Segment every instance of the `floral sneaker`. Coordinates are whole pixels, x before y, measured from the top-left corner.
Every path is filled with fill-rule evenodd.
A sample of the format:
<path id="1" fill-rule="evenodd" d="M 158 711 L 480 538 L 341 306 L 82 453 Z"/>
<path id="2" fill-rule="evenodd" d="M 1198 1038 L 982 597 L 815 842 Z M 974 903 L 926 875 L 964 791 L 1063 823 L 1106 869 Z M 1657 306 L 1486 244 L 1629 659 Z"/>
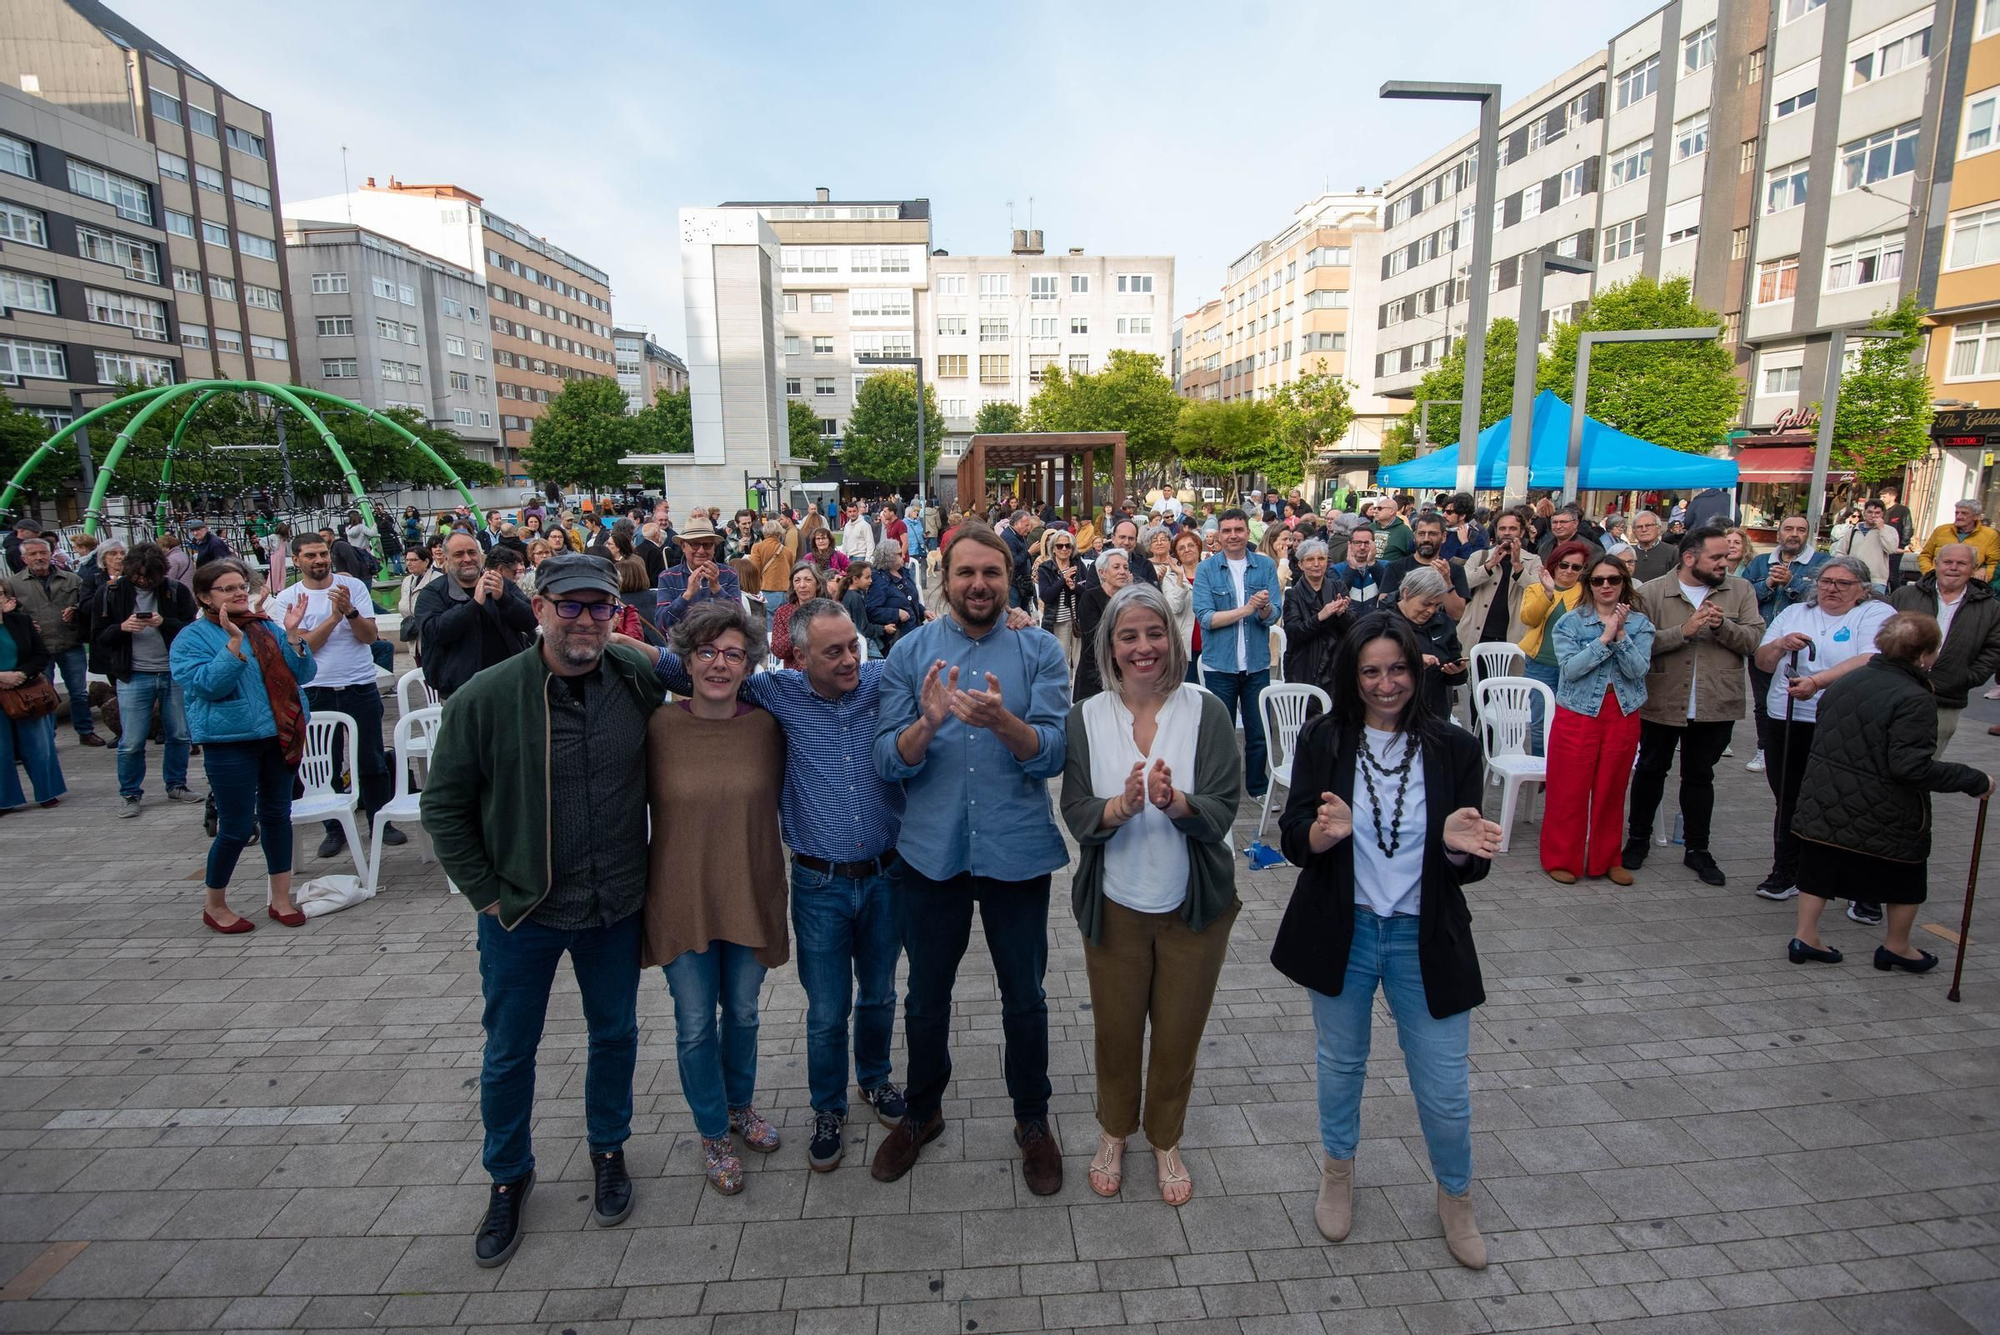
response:
<path id="1" fill-rule="evenodd" d="M 743 1169 L 740 1160 L 735 1156 L 733 1142 L 727 1137 L 712 1140 L 702 1136 L 701 1141 L 706 1161 L 706 1176 L 710 1185 L 721 1194 L 732 1195 L 740 1192 L 744 1185 Z"/>
<path id="2" fill-rule="evenodd" d="M 781 1146 L 779 1132 L 752 1105 L 730 1111 L 730 1129 L 742 1138 L 747 1147 L 760 1153 L 770 1154 Z"/>

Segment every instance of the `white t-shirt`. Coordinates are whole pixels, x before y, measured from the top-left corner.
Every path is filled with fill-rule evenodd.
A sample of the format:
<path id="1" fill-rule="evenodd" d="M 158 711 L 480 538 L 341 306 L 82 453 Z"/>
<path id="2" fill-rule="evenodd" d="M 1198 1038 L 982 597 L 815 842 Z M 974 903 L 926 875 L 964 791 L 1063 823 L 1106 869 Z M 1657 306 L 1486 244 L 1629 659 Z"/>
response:
<path id="1" fill-rule="evenodd" d="M 1233 582 L 1237 607 L 1242 608 L 1247 601 L 1246 586 L 1247 558 L 1232 559 L 1225 557 L 1225 563 Z M 1255 623 L 1254 617 L 1247 616 L 1238 622 L 1238 672 L 1247 672 L 1247 637 Z"/>
<path id="2" fill-rule="evenodd" d="M 1696 704 L 1699 681 L 1699 658 L 1697 654 L 1690 658 L 1691 669 L 1687 716 L 1691 720 L 1696 718 Z M 1689 586 L 1682 582 L 1680 589 L 1695 609 L 1698 611 L 1712 591 L 1707 585 Z"/>
<path id="3" fill-rule="evenodd" d="M 374 686 L 377 671 L 369 648 L 356 639 L 350 622 L 334 629 L 323 646 L 314 653 L 315 671 L 310 687 Z M 346 590 L 352 606 L 364 619 L 372 616 L 369 588 L 350 574 L 334 573 L 327 589 L 309 590 L 300 580 L 272 597 L 266 611 L 281 623 L 290 606 L 303 598 L 307 610 L 300 631 L 311 632 L 332 615 L 330 591 L 335 583 Z"/>
<path id="4" fill-rule="evenodd" d="M 1871 655 L 1876 651 L 1875 638 L 1882 625 L 1896 613 L 1886 601 L 1872 600 L 1860 603 L 1839 617 L 1802 603 L 1783 609 L 1768 627 L 1761 642 L 1768 645 L 1788 634 L 1801 633 L 1812 639 L 1813 649 L 1799 653 L 1799 676 L 1808 676 L 1823 672 L 1857 656 Z M 1787 703 L 1786 689 L 1791 679 L 1791 656 L 1788 652 L 1779 659 L 1767 697 L 1766 710 L 1773 720 L 1784 719 Z M 1793 721 L 1814 723 L 1820 695 L 1793 703 Z"/>
<path id="5" fill-rule="evenodd" d="M 1421 876 L 1427 831 L 1423 761 L 1419 754 L 1411 764 L 1400 818 L 1395 817 L 1397 792 L 1403 780 L 1371 770 L 1376 800 L 1370 800 L 1368 785 L 1361 772 L 1367 761 L 1359 755 L 1352 802 L 1356 903 L 1382 916 L 1419 914 L 1421 895 Z M 1412 740 L 1409 735 L 1364 728 L 1361 738 L 1369 753 L 1391 770 L 1401 763 Z M 1381 845 L 1396 848 L 1393 859 L 1385 854 Z M 1375 812 L 1379 801 L 1380 823 Z"/>
<path id="6" fill-rule="evenodd" d="M 1143 762 L 1149 772 L 1155 760 L 1164 760 L 1178 789 L 1186 790 L 1194 782 L 1195 749 L 1202 707 L 1201 688 L 1183 682 L 1160 708 L 1151 752 L 1140 753 L 1132 736 L 1133 716 L 1114 691 L 1105 691 L 1083 703 L 1083 716 L 1090 745 L 1092 792 L 1107 801 L 1121 793 L 1133 764 Z M 1140 913 L 1165 913 L 1179 908 L 1185 900 L 1190 868 L 1186 837 L 1165 813 L 1147 801 L 1138 814 L 1117 829 L 1105 849 L 1103 889 L 1107 899 Z"/>
<path id="7" fill-rule="evenodd" d="M 1947 601 L 1940 590 L 1937 600 L 1938 609 L 1936 618 L 1943 636 L 1948 638 L 1952 622 L 1958 610 L 1962 607 L 1965 600 L 1965 590 L 1961 589 L 1958 599 Z"/>

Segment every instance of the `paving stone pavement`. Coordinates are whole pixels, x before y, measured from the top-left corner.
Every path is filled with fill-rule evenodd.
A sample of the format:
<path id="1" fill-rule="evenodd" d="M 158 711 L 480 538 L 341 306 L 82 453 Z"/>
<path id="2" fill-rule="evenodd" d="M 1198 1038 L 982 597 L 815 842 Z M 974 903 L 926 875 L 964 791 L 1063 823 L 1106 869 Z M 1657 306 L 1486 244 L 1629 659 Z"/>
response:
<path id="1" fill-rule="evenodd" d="M 1710 890 L 1659 848 L 1633 888 L 1553 885 L 1536 871 L 1532 817 L 1471 899 L 1490 999 L 1473 1020 L 1476 1193 L 1494 1264 L 1479 1275 L 1453 1265 L 1442 1243 L 1409 1088 L 1379 1001 L 1351 1240 L 1324 1246 L 1312 1225 L 1317 1140 L 1309 1007 L 1266 959 L 1294 875 L 1285 868 L 1239 875 L 1244 901 L 1208 1030 L 1184 1146 L 1197 1195 L 1179 1212 L 1159 1203 L 1138 1137 L 1122 1199 L 1096 1199 L 1083 1172 L 1093 1144 L 1091 1018 L 1077 933 L 1066 911 L 1052 913 L 1049 994 L 1055 1123 L 1069 1154 L 1062 1194 L 1036 1199 L 1020 1182 L 1001 1072 L 997 995 L 977 941 L 960 976 L 947 1132 L 901 1183 L 876 1184 L 865 1168 L 883 1130 L 857 1119 L 839 1172 L 808 1173 L 803 991 L 788 966 L 766 984 L 760 1042 L 760 1104 L 788 1136 L 733 1199 L 711 1194 L 676 1075 L 668 989 L 646 977 L 632 1164 L 639 1203 L 624 1227 L 591 1228 L 581 1120 L 583 1030 L 573 982 L 560 978 L 544 1042 L 535 1132 L 543 1185 L 528 1209 L 528 1240 L 505 1269 L 476 1269 L 469 1235 L 484 1205 L 477 1113 L 480 1005 L 470 915 L 411 846 L 386 852 L 381 896 L 301 929 L 222 938 L 199 925 L 200 811 L 150 799 L 139 820 L 116 820 L 112 753 L 59 742 L 71 798 L 0 822 L 0 1332 L 373 1329 L 631 1335 L 933 1335 L 1119 1327 L 1168 1335 L 1391 1335 L 1518 1330 L 1683 1335 L 2000 1331 L 2000 942 L 1970 958 L 1961 1006 L 1946 1001 L 1953 940 L 1919 931 L 1945 964 L 1923 979 L 1868 968 L 1871 933 L 1828 915 L 1847 965 L 1797 969 L 1782 958 L 1793 910 L 1752 897 L 1768 856 L 1769 790 L 1744 770 L 1748 723 L 1722 773 L 1717 854 L 1732 883 Z M 1941 797 L 1928 923 L 1956 932 L 1974 805 Z M 2000 771 L 1995 707 L 1977 701 L 1951 756 Z M 1258 815 L 1247 803 L 1236 842 L 1248 843 Z M 1978 919 L 1996 922 L 1997 878 Z"/>

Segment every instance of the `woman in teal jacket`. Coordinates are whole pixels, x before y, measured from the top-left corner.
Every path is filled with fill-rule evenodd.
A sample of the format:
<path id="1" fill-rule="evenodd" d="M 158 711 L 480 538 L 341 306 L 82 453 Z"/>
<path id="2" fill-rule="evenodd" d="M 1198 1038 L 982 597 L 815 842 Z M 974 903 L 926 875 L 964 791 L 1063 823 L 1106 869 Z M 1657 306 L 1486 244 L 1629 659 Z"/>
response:
<path id="1" fill-rule="evenodd" d="M 193 573 L 192 590 L 200 616 L 177 636 L 170 651 L 170 672 L 184 694 L 190 735 L 200 746 L 218 816 L 218 831 L 207 857 L 204 923 L 214 931 L 232 934 L 254 930 L 252 922 L 230 910 L 224 897 L 237 861 L 255 829 L 259 829 L 270 881 L 269 917 L 288 927 L 302 926 L 306 917 L 291 904 L 291 798 L 295 774 L 304 751 L 307 709 L 301 686 L 315 675 L 314 659 L 300 632 L 306 601 L 293 603 L 279 634 L 270 618 L 250 609 L 248 568 L 234 558 L 208 562 Z"/>

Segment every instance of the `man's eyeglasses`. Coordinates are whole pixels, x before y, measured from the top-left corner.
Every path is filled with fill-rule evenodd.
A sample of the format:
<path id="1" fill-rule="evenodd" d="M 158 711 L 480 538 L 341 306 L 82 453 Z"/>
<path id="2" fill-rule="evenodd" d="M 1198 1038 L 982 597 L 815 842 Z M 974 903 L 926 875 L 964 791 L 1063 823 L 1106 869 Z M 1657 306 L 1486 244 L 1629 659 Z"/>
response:
<path id="1" fill-rule="evenodd" d="M 1621 586 L 1624 582 L 1624 576 L 1612 575 L 1594 576 L 1590 578 L 1589 583 L 1594 586 L 1603 587 Z"/>
<path id="2" fill-rule="evenodd" d="M 620 606 L 614 601 L 585 602 L 578 600 L 555 600 L 552 605 L 560 618 L 573 621 L 582 616 L 587 609 L 592 620 L 602 622 L 610 620 L 617 612 Z"/>
<path id="3" fill-rule="evenodd" d="M 693 657 L 702 664 L 712 664 L 719 659 L 731 667 L 740 667 L 748 661 L 748 655 L 741 649 L 719 649 L 712 645 L 697 647 L 693 652 Z"/>

